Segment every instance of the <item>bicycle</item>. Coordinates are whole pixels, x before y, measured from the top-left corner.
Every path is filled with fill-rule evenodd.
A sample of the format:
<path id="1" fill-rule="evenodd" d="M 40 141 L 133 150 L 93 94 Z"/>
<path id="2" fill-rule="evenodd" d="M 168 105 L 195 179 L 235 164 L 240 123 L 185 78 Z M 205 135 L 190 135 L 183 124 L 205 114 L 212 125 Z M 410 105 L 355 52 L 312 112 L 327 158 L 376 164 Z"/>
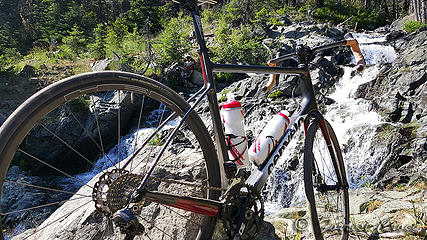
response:
<path id="1" fill-rule="evenodd" d="M 4 228 L 28 217 L 37 226 L 19 235 L 24 239 L 31 238 L 68 239 L 91 236 L 95 239 L 109 239 L 114 231 L 126 239 L 143 238 L 203 239 L 220 238 L 239 239 L 250 239 L 254 237 L 264 216 L 262 198 L 259 193 L 282 153 L 302 124 L 306 135 L 304 151 L 304 186 L 314 239 L 349 239 L 349 210 L 348 187 L 343 160 L 338 142 L 331 126 L 318 110 L 308 67 L 311 58 L 315 52 L 341 46 L 350 46 L 356 58 L 358 72 L 366 67 L 357 42 L 348 34 L 345 40 L 313 48 L 298 45 L 296 52 L 269 60 L 268 66 L 217 64 L 210 61 L 202 30 L 198 3 L 213 3 L 214 1 L 183 0 L 178 3 L 191 13 L 199 49 L 199 56 L 205 85 L 195 94 L 186 100 L 165 85 L 146 77 L 130 73 L 111 71 L 82 74 L 68 78 L 44 88 L 22 104 L 0 128 L 0 166 L 2 197 L 5 201 L 2 205 L 2 227 L 4 234 L 14 234 L 12 230 Z M 240 171 L 230 178 L 225 177 L 229 161 L 212 72 L 226 72 L 271 74 L 265 90 L 269 91 L 274 86 L 278 74 L 298 74 L 302 93 L 300 108 L 290 117 L 290 123 L 284 134 L 265 162 L 251 172 Z M 50 175 L 48 180 L 40 180 L 38 185 L 22 181 L 10 173 L 13 165 L 18 165 L 37 175 Z M 215 145 L 205 125 L 195 110 L 206 97 L 213 125 Z M 121 155 L 121 141 L 132 129 L 136 129 L 133 134 L 132 151 L 126 156 Z M 33 200 L 38 206 L 18 208 L 24 194 L 43 197 Z M 291 58 L 297 58 L 299 67 L 283 67 L 278 63 Z M 95 176 L 87 182 L 81 173 L 93 169 Z M 221 219 L 225 235 L 218 235 L 217 219 Z M 117 152 L 105 152 L 117 143 Z M 39 215 L 49 215 L 38 220 L 30 217 Z M 60 184 L 51 184 L 55 179 Z"/>

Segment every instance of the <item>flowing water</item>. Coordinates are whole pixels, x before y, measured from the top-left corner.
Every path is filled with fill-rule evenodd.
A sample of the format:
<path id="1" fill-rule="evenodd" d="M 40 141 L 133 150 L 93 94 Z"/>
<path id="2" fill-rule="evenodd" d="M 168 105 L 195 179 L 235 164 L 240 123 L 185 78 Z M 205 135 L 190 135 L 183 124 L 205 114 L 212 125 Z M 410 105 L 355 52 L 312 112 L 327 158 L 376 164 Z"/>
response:
<path id="1" fill-rule="evenodd" d="M 376 172 L 382 162 L 376 158 L 366 154 L 367 150 L 372 148 L 371 140 L 378 125 L 382 123 L 381 117 L 372 109 L 371 103 L 367 100 L 354 98 L 354 94 L 359 85 L 373 80 L 378 75 L 382 64 L 392 62 L 397 56 L 393 48 L 384 44 L 385 38 L 379 35 L 355 34 L 354 36 L 359 42 L 368 67 L 363 73 L 352 76 L 352 68 L 344 67 L 344 75 L 336 85 L 336 90 L 328 96 L 336 102 L 328 106 L 325 117 L 329 120 L 335 131 L 342 149 L 348 177 L 351 187 L 356 188 L 375 178 Z M 302 158 L 303 144 L 303 135 L 301 131 L 294 137 L 300 141 L 292 141 L 285 152 L 300 154 L 290 155 L 283 154 L 270 177 L 263 193 L 266 199 L 265 206 L 266 214 L 272 214 L 279 209 L 303 203 L 305 199 L 303 184 Z M 116 163 L 119 153 L 121 159 L 127 158 L 140 146 L 145 138 L 146 133 L 150 132 L 153 128 L 148 128 L 135 131 L 121 139 L 120 148 L 120 153 L 117 145 L 107 153 L 109 159 Z M 88 181 L 100 171 L 94 170 L 76 176 L 80 179 Z M 111 167 L 111 165 L 105 166 L 105 159 L 101 158 L 96 163 L 97 167 Z M 177 123 L 170 123 L 170 128 Z M 158 114 L 154 110 L 153 115 Z"/>
<path id="2" fill-rule="evenodd" d="M 374 80 L 380 71 L 382 64 L 392 62 L 398 56 L 392 47 L 384 44 L 386 38 L 380 35 L 364 34 L 353 34 L 361 45 L 361 50 L 365 58 L 368 67 L 363 73 L 352 76 L 352 69 L 348 67 L 344 67 L 344 75 L 336 85 L 336 90 L 328 96 L 336 102 L 327 107 L 325 118 L 330 122 L 334 129 L 343 151 L 343 157 L 346 165 L 347 177 L 352 188 L 356 188 L 374 179 L 382 162 L 380 157 L 367 155 L 368 150 L 374 147 L 371 140 L 375 134 L 378 126 L 383 123 L 378 113 L 372 110 L 372 105 L 370 101 L 362 99 L 355 99 L 354 95 L 359 85 Z M 303 185 L 302 159 L 299 159 L 299 163 L 298 168 L 289 169 L 289 162 L 295 161 L 296 155 L 289 155 L 283 154 L 269 181 L 265 191 L 266 203 L 266 213 L 271 214 L 281 208 L 296 205 L 305 201 Z M 298 144 L 295 140 L 289 146 L 286 152 L 297 152 L 301 153 L 301 149 L 298 149 Z M 383 149 L 378 149 L 378 155 L 382 154 Z M 300 138 L 300 143 L 302 138 L 301 134 L 295 138 Z M 285 173 L 283 169 L 288 169 Z"/>
<path id="3" fill-rule="evenodd" d="M 398 56 L 392 47 L 384 44 L 386 38 L 380 35 L 354 34 L 354 36 L 359 42 L 368 67 L 363 73 L 352 76 L 352 68 L 344 67 L 344 75 L 336 85 L 336 91 L 329 95 L 335 102 L 328 106 L 325 117 L 329 120 L 335 131 L 343 151 L 343 155 L 346 166 L 348 179 L 352 188 L 356 188 L 375 178 L 376 171 L 382 162 L 376 158 L 365 154 L 372 146 L 370 140 L 374 136 L 377 126 L 382 123 L 381 117 L 372 109 L 371 103 L 367 100 L 353 98 L 354 94 L 359 85 L 373 80 L 378 74 L 381 68 L 381 64 L 391 62 Z M 296 205 L 305 201 L 303 185 L 302 159 L 297 163 L 297 155 L 302 156 L 302 154 L 290 155 L 283 154 L 269 180 L 264 192 L 266 213 L 271 214 L 281 208 Z M 121 139 L 120 158 L 125 159 L 142 144 L 145 135 L 153 129 L 147 128 L 133 132 Z M 299 153 L 303 151 L 302 144 L 303 136 L 301 132 L 294 137 L 300 141 L 292 141 L 288 146 L 286 153 Z M 109 159 L 117 163 L 119 149 L 117 145 L 107 153 Z M 95 170 L 79 175 L 77 178 L 88 181 L 99 172 Z M 100 158 L 95 165 L 109 167 L 112 165 L 105 166 L 104 158 Z M 176 124 L 171 122 L 170 127 Z M 157 114 L 154 110 L 153 116 Z"/>

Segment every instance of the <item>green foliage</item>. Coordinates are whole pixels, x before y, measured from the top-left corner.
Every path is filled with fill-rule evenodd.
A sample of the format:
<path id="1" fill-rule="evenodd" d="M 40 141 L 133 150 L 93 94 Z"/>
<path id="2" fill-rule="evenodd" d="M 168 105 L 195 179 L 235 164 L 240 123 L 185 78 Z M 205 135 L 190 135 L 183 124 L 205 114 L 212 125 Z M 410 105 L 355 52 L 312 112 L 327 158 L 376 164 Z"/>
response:
<path id="1" fill-rule="evenodd" d="M 105 58 L 106 54 L 106 39 L 105 41 L 106 33 L 105 26 L 102 24 L 98 24 L 96 28 L 94 30 L 94 37 L 93 42 L 88 45 L 88 47 L 92 56 L 96 59 L 100 59 Z"/>
<path id="2" fill-rule="evenodd" d="M 372 179 L 365 175 L 363 175 L 361 180 L 362 180 L 361 184 L 358 186 L 361 187 L 370 188 L 371 187 Z"/>
<path id="3" fill-rule="evenodd" d="M 162 28 L 161 22 L 162 18 L 162 12 L 170 9 L 161 8 L 160 1 L 152 0 L 134 0 L 130 2 L 131 8 L 130 10 L 126 12 L 126 18 L 128 25 L 134 25 L 138 30 L 142 30 L 146 31 L 148 30 L 153 33 L 159 32 Z"/>
<path id="4" fill-rule="evenodd" d="M 236 27 L 240 25 L 247 25 L 254 21 L 259 20 L 260 14 L 265 15 L 269 15 L 270 12 L 274 14 L 274 11 L 281 8 L 282 6 L 279 1 L 257 0 L 232 0 L 224 6 L 223 11 L 223 19 L 222 19 Z M 260 11 L 264 11 L 261 14 Z"/>
<path id="5" fill-rule="evenodd" d="M 253 36 L 250 28 L 242 26 L 240 28 L 234 29 L 230 28 L 226 23 L 222 23 L 218 29 L 216 35 L 215 41 L 217 44 L 212 48 L 213 58 L 214 61 L 222 63 L 233 63 L 256 64 L 264 64 L 267 57 L 267 52 L 260 42 L 260 40 Z"/>
<path id="6" fill-rule="evenodd" d="M 4 55 L 0 55 L 0 74 L 3 74 L 7 72 L 7 68 L 6 70 L 7 64 L 7 60 L 5 56 Z"/>
<path id="7" fill-rule="evenodd" d="M 3 54 L 0 54 L 0 74 L 5 74 L 12 73 L 14 69 L 13 68 L 14 63 L 15 63 L 23 58 L 22 56 L 16 49 L 12 48 L 7 48 L 3 50 Z"/>
<path id="8" fill-rule="evenodd" d="M 424 24 L 418 21 L 408 21 L 404 23 L 403 28 L 406 32 L 410 33 L 414 32 L 422 27 L 427 26 L 427 24 Z"/>
<path id="9" fill-rule="evenodd" d="M 227 101 L 227 94 L 231 91 L 228 89 L 224 89 L 221 93 L 220 92 L 221 96 L 218 101 L 220 103 Z"/>
<path id="10" fill-rule="evenodd" d="M 358 24 L 358 28 L 362 28 L 372 30 L 378 27 L 386 24 L 386 18 L 383 12 L 379 11 L 374 11 L 369 9 L 365 9 L 359 6 L 355 5 L 338 5 L 338 4 L 330 2 L 325 4 L 325 6 L 321 8 L 317 8 L 314 14 L 314 17 L 322 21 L 339 23 L 343 22 L 351 17 L 351 18 L 347 23 L 352 26 L 355 26 L 356 22 Z M 306 5 L 299 10 L 299 12 L 305 12 L 310 7 Z"/>
<path id="11" fill-rule="evenodd" d="M 91 102 L 90 100 L 87 100 L 82 97 L 81 97 L 74 99 L 68 102 L 68 106 L 72 112 L 76 113 L 77 112 L 85 112 L 89 111 L 89 109 Z"/>
<path id="12" fill-rule="evenodd" d="M 112 51 L 119 52 L 120 52 L 122 42 L 124 37 L 127 35 L 128 31 L 128 27 L 124 18 L 117 18 L 116 21 L 107 27 L 106 41 L 107 47 L 108 52 L 111 53 Z"/>
<path id="13" fill-rule="evenodd" d="M 232 73 L 225 72 L 221 72 L 219 73 L 215 73 L 215 77 L 216 81 L 223 82 L 229 82 L 233 80 L 234 78 L 234 74 Z"/>
<path id="14" fill-rule="evenodd" d="M 154 137 L 149 140 L 148 144 L 152 146 L 160 146 L 164 144 L 163 142 L 160 134 L 156 134 Z"/>
<path id="15" fill-rule="evenodd" d="M 158 54 L 157 62 L 159 65 L 164 67 L 174 62 L 181 61 L 184 55 L 189 52 L 191 45 L 189 39 L 191 19 L 189 16 L 184 16 L 181 14 L 176 18 L 172 18 L 167 24 L 162 32 L 157 37 L 153 46 Z"/>
<path id="16" fill-rule="evenodd" d="M 274 91 L 268 95 L 268 98 L 270 98 L 274 100 L 276 100 L 276 99 L 281 97 L 285 94 L 280 90 L 275 90 L 277 91 Z"/>
<path id="17" fill-rule="evenodd" d="M 68 31 L 68 36 L 64 37 L 63 40 L 63 51 L 72 50 L 70 51 L 78 56 L 86 50 L 86 39 L 83 33 L 77 25 L 74 25 L 71 30 L 72 31 Z"/>

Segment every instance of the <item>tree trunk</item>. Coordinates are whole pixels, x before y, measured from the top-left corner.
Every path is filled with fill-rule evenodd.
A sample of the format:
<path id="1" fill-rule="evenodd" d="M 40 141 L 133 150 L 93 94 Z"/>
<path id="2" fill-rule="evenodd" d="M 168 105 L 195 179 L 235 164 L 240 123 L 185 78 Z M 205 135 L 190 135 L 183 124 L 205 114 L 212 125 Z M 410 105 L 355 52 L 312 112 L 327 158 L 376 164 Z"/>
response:
<path id="1" fill-rule="evenodd" d="M 418 0 L 413 0 L 413 7 L 417 22 L 418 21 L 420 21 L 419 16 L 419 9 Z"/>
<path id="2" fill-rule="evenodd" d="M 371 0 L 365 0 L 364 6 L 365 4 L 365 9 L 369 9 L 371 5 Z"/>
<path id="3" fill-rule="evenodd" d="M 403 10 L 406 12 L 409 12 L 410 8 L 410 4 L 409 0 L 404 0 L 403 6 Z"/>
<path id="4" fill-rule="evenodd" d="M 427 0 L 421 0 L 422 3 L 421 14 L 422 12 L 421 17 L 421 22 L 423 23 L 427 23 Z"/>
<path id="5" fill-rule="evenodd" d="M 387 4 L 387 0 L 383 0 L 382 5 L 384 12 L 386 16 L 386 18 L 389 18 L 390 16 L 389 10 Z"/>
<path id="6" fill-rule="evenodd" d="M 397 7 L 396 0 L 393 0 L 392 5 L 392 11 L 393 19 L 397 19 L 398 18 L 397 13 Z"/>

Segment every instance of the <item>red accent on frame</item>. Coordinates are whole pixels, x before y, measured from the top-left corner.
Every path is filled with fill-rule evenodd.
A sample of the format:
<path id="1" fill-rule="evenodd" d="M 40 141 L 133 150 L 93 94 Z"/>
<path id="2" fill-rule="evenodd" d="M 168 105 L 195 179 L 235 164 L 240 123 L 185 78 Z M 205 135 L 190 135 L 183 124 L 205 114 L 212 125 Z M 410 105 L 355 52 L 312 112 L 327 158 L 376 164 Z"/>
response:
<path id="1" fill-rule="evenodd" d="M 192 212 L 197 213 L 208 216 L 215 216 L 217 215 L 219 211 L 219 207 L 205 204 L 185 199 L 179 198 L 181 199 L 177 199 L 176 203 L 171 205 L 167 205 L 169 206 Z"/>
<path id="2" fill-rule="evenodd" d="M 307 121 L 304 121 L 304 128 L 305 138 L 307 134 L 308 125 Z"/>
<path id="3" fill-rule="evenodd" d="M 331 142 L 329 134 L 326 127 L 325 120 L 321 120 L 320 123 L 320 127 L 323 135 L 328 146 L 332 145 L 331 144 Z"/>
<path id="4" fill-rule="evenodd" d="M 204 80 L 204 83 L 206 86 L 207 82 L 206 70 L 205 68 L 204 59 L 202 54 L 199 54 L 199 57 L 201 65 L 202 72 Z"/>

